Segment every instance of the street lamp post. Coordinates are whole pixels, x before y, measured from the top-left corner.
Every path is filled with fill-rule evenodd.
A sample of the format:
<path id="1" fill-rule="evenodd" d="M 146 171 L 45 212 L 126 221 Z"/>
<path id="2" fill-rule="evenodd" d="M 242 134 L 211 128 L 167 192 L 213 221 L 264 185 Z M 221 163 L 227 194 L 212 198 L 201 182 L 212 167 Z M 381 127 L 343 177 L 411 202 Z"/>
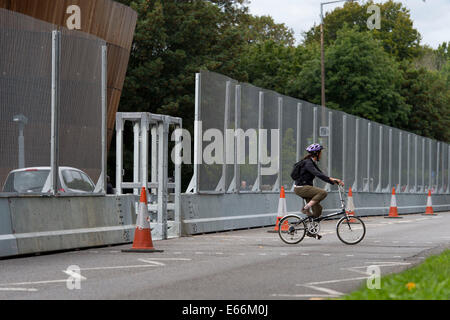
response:
<path id="1" fill-rule="evenodd" d="M 22 114 L 18 114 L 20 115 L 16 115 L 13 117 L 13 121 L 18 123 L 19 127 L 18 146 L 18 168 L 24 168 L 25 166 L 25 161 L 24 132 L 24 128 L 25 126 L 28 122 L 28 118 Z"/>

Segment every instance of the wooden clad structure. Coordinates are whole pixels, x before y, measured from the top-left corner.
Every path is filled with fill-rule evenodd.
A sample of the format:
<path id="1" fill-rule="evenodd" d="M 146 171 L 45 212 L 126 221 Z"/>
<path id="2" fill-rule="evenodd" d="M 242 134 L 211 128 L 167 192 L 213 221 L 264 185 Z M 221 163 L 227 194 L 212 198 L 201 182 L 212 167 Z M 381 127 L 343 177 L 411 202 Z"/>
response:
<path id="1" fill-rule="evenodd" d="M 72 14 L 67 12 L 67 8 L 72 5 L 77 5 L 80 9 L 81 27 L 80 31 L 91 34 L 103 39 L 107 42 L 108 50 L 108 116 L 107 120 L 108 130 L 108 146 L 112 138 L 115 122 L 115 115 L 118 109 L 121 94 L 125 78 L 137 19 L 137 13 L 130 8 L 117 2 L 110 0 L 0 0 L 0 7 L 9 10 L 17 12 L 63 27 L 67 27 L 67 22 Z"/>

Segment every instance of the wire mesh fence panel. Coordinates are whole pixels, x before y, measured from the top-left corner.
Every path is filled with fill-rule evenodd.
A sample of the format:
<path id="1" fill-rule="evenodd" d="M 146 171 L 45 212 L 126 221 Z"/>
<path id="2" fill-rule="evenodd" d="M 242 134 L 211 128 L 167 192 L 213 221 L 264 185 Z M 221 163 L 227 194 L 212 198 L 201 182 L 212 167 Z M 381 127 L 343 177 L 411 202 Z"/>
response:
<path id="1" fill-rule="evenodd" d="M 399 192 L 400 187 L 399 174 L 399 170 L 401 163 L 401 156 L 400 143 L 401 139 L 400 130 L 399 130 L 395 128 L 391 128 L 392 130 L 392 134 L 391 153 L 392 151 L 391 160 L 391 187 L 395 187 L 396 192 Z"/>
<path id="2" fill-rule="evenodd" d="M 369 174 L 368 179 L 370 184 L 369 185 L 370 188 L 369 191 L 372 192 L 376 191 L 380 181 L 379 177 L 380 161 L 380 141 L 379 128 L 381 127 L 378 123 L 371 122 L 370 128 L 371 142 L 369 152 L 369 165 L 368 172 Z"/>
<path id="3" fill-rule="evenodd" d="M 235 165 L 234 167 L 235 159 L 234 157 L 235 153 L 235 147 L 236 103 L 236 88 L 237 82 L 228 80 L 226 83 L 226 92 L 225 94 L 229 96 L 225 98 L 225 102 L 223 102 L 229 106 L 224 111 L 224 118 L 225 116 L 223 127 L 225 132 L 224 135 L 224 153 L 223 158 L 226 168 L 225 179 L 225 183 L 224 190 L 227 191 L 229 190 L 232 191 L 234 187 L 233 182 L 234 184 Z"/>
<path id="4" fill-rule="evenodd" d="M 389 183 L 389 171 L 391 167 L 390 146 L 390 128 L 385 126 L 381 126 L 381 134 L 382 138 L 381 147 L 381 176 L 380 186 L 379 190 L 382 192 L 390 192 L 391 186 Z"/>
<path id="5" fill-rule="evenodd" d="M 416 192 L 422 192 L 423 190 L 424 183 L 423 178 L 423 170 L 424 162 L 423 164 L 424 158 L 424 151 L 423 146 L 424 148 L 423 138 L 419 136 L 416 136 L 417 140 L 417 164 L 416 162 L 417 169 L 416 182 L 417 180 Z"/>
<path id="6" fill-rule="evenodd" d="M 332 110 L 325 107 L 318 106 L 316 110 L 316 119 L 315 121 L 316 125 L 312 127 L 315 132 L 312 133 L 317 137 L 315 141 L 325 148 L 321 155 L 318 165 L 321 170 L 326 175 L 331 176 L 328 166 L 328 159 L 330 155 L 329 140 L 329 112 Z M 325 188 L 328 184 L 320 179 L 315 179 L 315 185 L 320 188 Z"/>
<path id="7" fill-rule="evenodd" d="M 292 178 L 290 176 L 293 166 L 297 160 L 297 106 L 298 100 L 289 97 L 283 96 L 282 125 L 281 137 L 282 145 L 281 151 L 282 167 L 282 181 L 281 185 L 287 190 L 290 190 L 293 184 Z"/>
<path id="8" fill-rule="evenodd" d="M 349 115 L 345 115 L 345 150 L 344 156 L 345 158 L 344 164 L 345 168 L 345 172 L 343 176 L 348 186 L 352 186 L 352 188 L 356 188 L 355 181 L 355 173 L 356 169 L 355 166 L 356 160 L 355 162 L 356 148 L 356 117 Z"/>
<path id="9" fill-rule="evenodd" d="M 102 90 L 101 82 L 102 70 L 102 47 L 106 43 L 102 40 L 77 31 L 71 31 L 63 29 L 61 33 L 60 97 L 59 122 L 59 166 L 64 167 L 72 167 L 84 171 L 95 184 L 100 176 L 101 168 L 102 142 L 101 144 L 102 130 L 101 94 Z M 67 171 L 62 169 L 64 183 L 71 189 L 83 191 L 92 191 L 86 178 L 75 171 Z"/>
<path id="10" fill-rule="evenodd" d="M 448 181 L 448 145 L 444 143 L 441 143 L 441 165 L 440 174 L 441 178 L 440 179 L 441 182 L 440 187 L 440 193 L 446 193 L 447 189 Z"/>
<path id="11" fill-rule="evenodd" d="M 408 134 L 409 136 L 409 163 L 408 188 L 407 192 L 416 192 L 415 188 L 416 168 L 416 135 L 412 134 Z"/>
<path id="12" fill-rule="evenodd" d="M 225 189 L 234 192 L 235 185 L 240 191 L 272 191 L 283 185 L 289 191 L 293 182 L 290 176 L 293 164 L 307 154 L 305 148 L 312 143 L 320 143 L 325 147 L 319 166 L 325 174 L 343 179 L 354 191 L 377 192 L 391 192 L 393 186 L 397 192 L 425 192 L 430 185 L 440 193 L 449 191 L 449 160 L 450 152 L 447 144 L 437 142 L 414 134 L 310 103 L 236 81 L 221 75 L 206 71 L 201 73 L 199 118 L 202 122 L 203 133 L 220 128 L 198 138 L 197 145 L 202 142 L 202 157 L 203 163 L 198 166 L 199 191 L 216 191 Z M 323 188 L 327 184 L 315 178 L 314 185 Z M 228 140 L 230 146 L 219 147 L 222 137 L 224 144 Z M 231 137 L 223 133 L 225 128 L 231 131 Z M 261 167 L 261 180 L 258 182 L 258 171 Z M 239 129 L 237 136 L 233 135 L 234 129 Z M 239 161 L 239 166 L 234 166 L 235 159 Z M 226 166 L 219 163 L 226 160 Z M 244 138 L 240 141 L 239 134 Z M 257 155 L 255 161 L 255 148 Z"/>
<path id="13" fill-rule="evenodd" d="M 332 118 L 330 134 L 332 138 L 331 148 L 332 152 L 331 171 L 329 172 L 330 176 L 341 179 L 345 179 L 343 176 L 343 148 L 344 144 L 343 137 L 343 119 L 344 113 L 339 111 L 334 110 L 332 114 Z M 333 186 L 331 190 L 337 190 L 337 186 Z M 344 180 L 345 185 L 347 185 L 348 181 Z"/>
<path id="14" fill-rule="evenodd" d="M 0 151 L 0 184 L 3 192 L 15 192 L 24 193 L 35 192 L 39 193 L 44 191 L 44 185 L 48 177 L 50 161 L 51 105 L 52 38 L 53 25 L 11 11 L 0 9 Z M 6 182 L 9 172 L 16 169 L 47 166 L 47 168 L 39 171 L 35 169 L 11 175 Z"/>
<path id="15" fill-rule="evenodd" d="M 423 178 L 424 182 L 424 187 L 423 192 L 428 192 L 428 191 L 431 187 L 430 188 L 431 180 L 431 163 L 430 159 L 431 153 L 431 148 L 430 139 L 426 138 L 423 138 L 424 150 L 423 158 L 424 160 Z"/>
<path id="16" fill-rule="evenodd" d="M 307 155 L 306 148 L 314 142 L 314 135 L 313 131 L 314 125 L 314 105 L 305 101 L 301 101 L 302 105 L 301 124 L 300 129 L 301 127 L 301 152 L 300 154 L 302 158 Z"/>
<path id="17" fill-rule="evenodd" d="M 259 90 L 258 88 L 248 84 L 241 84 L 241 123 L 240 127 L 243 131 L 239 133 L 243 135 L 243 146 L 237 145 L 241 147 L 242 157 L 238 151 L 239 160 L 240 176 L 241 181 L 240 186 L 240 191 L 251 191 L 257 179 L 258 161 L 258 134 L 259 96 Z"/>
<path id="18" fill-rule="evenodd" d="M 409 155 L 408 140 L 408 133 L 404 131 L 401 131 L 401 144 L 400 149 L 401 157 L 400 155 L 401 163 L 399 167 L 399 175 L 400 187 L 399 192 L 407 192 L 408 172 L 408 159 Z"/>
<path id="19" fill-rule="evenodd" d="M 263 139 L 262 154 L 262 158 L 260 159 L 262 166 L 261 172 L 262 176 L 261 190 L 266 191 L 272 190 L 277 180 L 279 167 L 278 163 L 279 155 L 279 146 L 278 141 L 279 137 L 278 120 L 279 119 L 278 115 L 279 111 L 278 106 L 278 99 L 279 95 L 275 91 L 264 90 L 264 101 L 263 124 L 263 128 L 265 131 L 265 135 Z"/>
<path id="20" fill-rule="evenodd" d="M 357 152 L 358 160 L 357 181 L 358 191 L 369 191 L 369 187 L 370 183 L 368 176 L 368 161 L 369 143 L 372 143 L 369 140 L 368 127 L 369 121 L 365 119 L 358 118 L 358 122 L 357 145 L 358 149 Z"/>
<path id="21" fill-rule="evenodd" d="M 430 188 L 434 194 L 435 191 L 436 193 L 437 187 L 437 145 L 436 141 L 430 139 L 430 169 L 431 167 L 430 174 Z"/>
<path id="22" fill-rule="evenodd" d="M 197 138 L 202 141 L 201 146 L 201 158 L 198 165 L 198 191 L 215 191 L 218 186 L 222 176 L 223 150 L 223 138 L 227 81 L 237 83 L 229 78 L 218 74 L 205 71 L 201 72 L 200 92 L 201 92 L 199 110 L 202 129 L 201 136 Z M 229 123 L 234 125 L 235 119 L 228 119 Z M 235 100 L 235 95 L 230 99 Z"/>

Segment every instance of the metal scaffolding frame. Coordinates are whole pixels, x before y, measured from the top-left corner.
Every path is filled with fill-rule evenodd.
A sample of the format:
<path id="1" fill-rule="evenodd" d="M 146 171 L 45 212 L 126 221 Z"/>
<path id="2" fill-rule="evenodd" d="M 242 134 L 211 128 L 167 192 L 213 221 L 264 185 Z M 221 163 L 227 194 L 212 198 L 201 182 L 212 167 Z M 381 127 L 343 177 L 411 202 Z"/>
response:
<path id="1" fill-rule="evenodd" d="M 149 212 L 156 212 L 157 217 L 156 222 L 151 223 L 154 236 L 163 239 L 180 236 L 180 203 L 181 181 L 181 164 L 178 157 L 175 162 L 174 181 L 169 183 L 168 167 L 169 157 L 169 125 L 175 125 L 175 157 L 180 156 L 182 119 L 165 115 L 160 115 L 149 113 L 127 113 L 117 112 L 116 117 L 116 194 L 121 195 L 124 189 L 133 189 L 133 193 L 138 196 L 142 187 L 146 188 Z M 126 121 L 132 122 L 134 142 L 133 155 L 133 182 L 123 182 L 124 171 L 123 164 L 123 136 Z M 168 221 L 168 210 L 174 213 L 172 221 Z M 150 180 L 149 178 L 149 150 L 151 150 L 151 157 Z M 172 200 L 169 190 L 174 190 Z M 149 131 L 150 133 L 151 141 L 149 146 Z"/>

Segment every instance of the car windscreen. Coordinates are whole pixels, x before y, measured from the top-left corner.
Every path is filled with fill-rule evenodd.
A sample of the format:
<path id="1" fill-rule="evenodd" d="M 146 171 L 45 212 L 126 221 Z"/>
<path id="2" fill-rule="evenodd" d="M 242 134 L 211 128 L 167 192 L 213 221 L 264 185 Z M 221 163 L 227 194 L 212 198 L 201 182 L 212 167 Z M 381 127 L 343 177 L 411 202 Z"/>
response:
<path id="1" fill-rule="evenodd" d="M 20 171 L 11 173 L 8 177 L 3 188 L 3 192 L 17 192 L 21 193 L 36 192 L 41 192 L 43 188 L 49 174 L 50 170 L 31 170 L 29 171 Z"/>
<path id="2" fill-rule="evenodd" d="M 79 171 L 73 170 L 62 170 L 62 174 L 63 180 L 65 185 L 72 190 L 77 190 L 87 192 L 93 192 L 95 187 L 93 185 L 89 178 L 83 173 Z"/>

